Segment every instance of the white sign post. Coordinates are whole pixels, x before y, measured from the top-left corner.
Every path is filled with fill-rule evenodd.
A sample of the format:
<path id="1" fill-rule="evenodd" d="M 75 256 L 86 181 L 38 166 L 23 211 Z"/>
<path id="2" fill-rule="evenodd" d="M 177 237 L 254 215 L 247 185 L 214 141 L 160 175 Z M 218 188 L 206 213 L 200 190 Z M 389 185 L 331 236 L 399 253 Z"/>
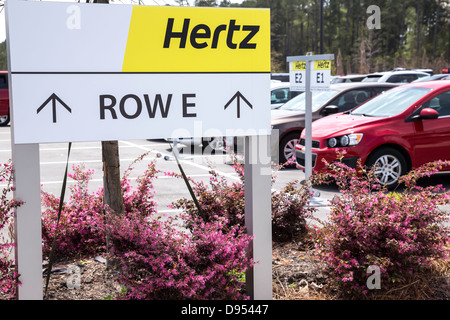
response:
<path id="1" fill-rule="evenodd" d="M 270 131 L 270 110 L 266 108 L 270 93 L 270 11 L 265 9 L 254 10 L 180 7 L 169 7 L 42 2 L 11 0 L 6 3 L 7 32 L 12 122 L 12 145 L 15 170 L 16 197 L 26 203 L 17 210 L 16 222 L 17 263 L 22 282 L 19 288 L 19 299 L 42 299 L 40 199 L 39 166 L 39 143 L 45 143 L 162 138 L 233 136 L 247 137 L 245 187 L 246 193 L 246 225 L 254 240 L 250 249 L 257 263 L 247 278 L 252 299 L 270 299 L 272 295 L 271 254 L 270 157 L 265 155 Z"/>
<path id="2" fill-rule="evenodd" d="M 326 90 L 330 87 L 331 74 L 331 64 L 330 60 L 334 60 L 334 54 L 314 55 L 310 54 L 302 56 L 287 57 L 287 61 L 290 63 L 290 76 L 291 90 L 296 91 L 305 91 L 306 98 L 305 111 L 305 179 L 306 181 L 312 176 L 312 94 L 311 90 Z"/>

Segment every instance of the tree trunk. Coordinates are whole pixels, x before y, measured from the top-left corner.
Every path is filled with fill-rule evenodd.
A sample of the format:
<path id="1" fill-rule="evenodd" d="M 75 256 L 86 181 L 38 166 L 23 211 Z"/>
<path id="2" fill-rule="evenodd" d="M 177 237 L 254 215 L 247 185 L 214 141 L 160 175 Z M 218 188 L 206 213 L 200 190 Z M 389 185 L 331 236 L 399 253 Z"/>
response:
<path id="1" fill-rule="evenodd" d="M 118 141 L 102 141 L 102 148 L 103 174 L 104 197 L 104 203 L 109 206 L 113 213 L 121 213 L 124 211 L 123 198 L 121 186 L 121 180 L 120 165 Z"/>

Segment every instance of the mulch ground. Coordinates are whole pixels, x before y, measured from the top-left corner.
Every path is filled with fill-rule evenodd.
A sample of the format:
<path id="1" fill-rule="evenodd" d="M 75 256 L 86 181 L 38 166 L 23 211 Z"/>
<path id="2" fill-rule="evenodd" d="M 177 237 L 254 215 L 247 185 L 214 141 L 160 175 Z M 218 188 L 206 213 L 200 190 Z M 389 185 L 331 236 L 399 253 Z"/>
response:
<path id="1" fill-rule="evenodd" d="M 273 299 L 278 300 L 329 300 L 352 299 L 352 297 L 345 296 L 332 285 L 332 279 L 328 274 L 324 265 L 305 248 L 302 243 L 291 242 L 293 243 L 279 244 L 275 243 L 273 247 Z M 96 258 L 72 260 L 55 263 L 50 279 L 46 300 L 98 300 L 113 299 L 122 288 L 115 280 L 114 272 L 107 270 L 104 259 Z M 450 300 L 450 263 L 448 259 L 444 261 L 437 261 L 430 272 L 415 276 L 407 282 L 389 291 L 379 292 L 375 289 L 365 299 L 402 300 Z M 69 289 L 74 275 L 66 270 L 79 270 L 80 280 L 80 288 Z"/>

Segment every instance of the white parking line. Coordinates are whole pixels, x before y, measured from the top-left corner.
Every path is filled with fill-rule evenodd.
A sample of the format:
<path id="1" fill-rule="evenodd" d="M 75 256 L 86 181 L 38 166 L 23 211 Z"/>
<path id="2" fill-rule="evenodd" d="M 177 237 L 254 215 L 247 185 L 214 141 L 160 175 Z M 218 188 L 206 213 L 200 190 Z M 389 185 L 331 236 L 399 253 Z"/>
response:
<path id="1" fill-rule="evenodd" d="M 41 182 L 41 185 L 43 185 L 62 184 L 62 180 L 58 180 L 60 181 L 47 181 Z M 209 174 L 195 174 L 193 175 L 189 175 L 190 178 L 201 178 L 208 177 L 211 175 Z M 163 179 L 179 179 L 176 177 L 168 176 L 164 175 L 160 175 L 156 178 L 160 180 Z M 102 182 L 104 178 L 98 178 L 96 179 L 90 179 L 89 182 Z M 129 180 L 133 181 L 138 179 L 138 177 L 128 177 L 128 181 Z M 76 181 L 71 179 L 66 182 L 68 183 L 76 183 Z M 8 185 L 4 184 L 0 184 L 0 187 L 5 187 Z"/>
<path id="2" fill-rule="evenodd" d="M 69 161 L 69 164 L 73 164 L 92 163 L 102 163 L 102 160 L 100 159 L 95 159 L 93 160 L 83 160 Z M 65 159 L 64 161 L 50 161 L 40 162 L 41 165 L 45 165 L 62 164 L 66 164 L 66 163 Z M 136 160 L 135 158 L 131 159 L 120 159 L 121 162 L 132 162 Z"/>
<path id="3" fill-rule="evenodd" d="M 163 157 L 166 156 L 172 156 L 172 154 L 167 153 L 158 151 L 154 151 L 140 145 L 138 145 L 128 141 L 120 141 L 122 142 L 129 145 L 146 151 L 150 151 L 153 153 L 158 153 L 162 155 Z M 182 163 L 187 164 L 206 171 L 208 172 L 211 171 L 211 168 L 191 161 L 180 159 L 179 162 Z M 238 174 L 232 174 L 226 173 L 218 170 L 214 170 L 220 175 L 240 182 L 240 178 L 236 175 Z"/>
<path id="4" fill-rule="evenodd" d="M 74 146 L 70 149 L 72 150 L 83 150 L 98 149 L 102 149 L 101 145 L 97 146 L 89 146 L 79 147 Z M 40 148 L 40 151 L 66 151 L 68 147 L 46 147 L 44 148 Z M 161 145 L 159 144 L 145 144 L 141 146 L 150 147 L 156 147 Z M 10 147 L 9 149 L 0 149 L 0 152 L 11 152 L 11 151 Z M 124 146 L 120 146 L 120 148 L 131 148 L 135 147 L 130 145 L 126 145 Z M 0 142 L 2 141 L 4 140 L 0 140 Z"/>

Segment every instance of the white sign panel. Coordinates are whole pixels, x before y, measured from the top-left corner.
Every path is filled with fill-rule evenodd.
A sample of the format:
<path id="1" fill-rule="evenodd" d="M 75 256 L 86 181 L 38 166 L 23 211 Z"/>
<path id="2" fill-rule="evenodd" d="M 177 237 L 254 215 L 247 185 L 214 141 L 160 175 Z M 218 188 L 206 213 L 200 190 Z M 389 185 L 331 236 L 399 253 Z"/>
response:
<path id="1" fill-rule="evenodd" d="M 290 90 L 293 91 L 298 91 L 302 92 L 305 91 L 306 81 L 306 62 L 304 61 L 292 61 L 294 62 L 290 62 L 290 68 L 289 66 L 290 74 Z"/>
<path id="2" fill-rule="evenodd" d="M 242 74 L 238 76 L 231 74 L 214 75 L 184 74 L 177 75 L 175 84 L 173 75 L 165 74 L 75 74 L 13 74 L 11 79 L 14 83 L 13 98 L 15 106 L 22 106 L 13 110 L 15 143 L 39 143 L 118 140 L 122 139 L 233 136 L 256 135 L 267 132 L 270 114 L 267 110 L 267 97 L 260 92 L 260 88 L 267 88 L 268 76 Z M 255 86 L 254 90 L 244 89 L 249 81 Z"/>

